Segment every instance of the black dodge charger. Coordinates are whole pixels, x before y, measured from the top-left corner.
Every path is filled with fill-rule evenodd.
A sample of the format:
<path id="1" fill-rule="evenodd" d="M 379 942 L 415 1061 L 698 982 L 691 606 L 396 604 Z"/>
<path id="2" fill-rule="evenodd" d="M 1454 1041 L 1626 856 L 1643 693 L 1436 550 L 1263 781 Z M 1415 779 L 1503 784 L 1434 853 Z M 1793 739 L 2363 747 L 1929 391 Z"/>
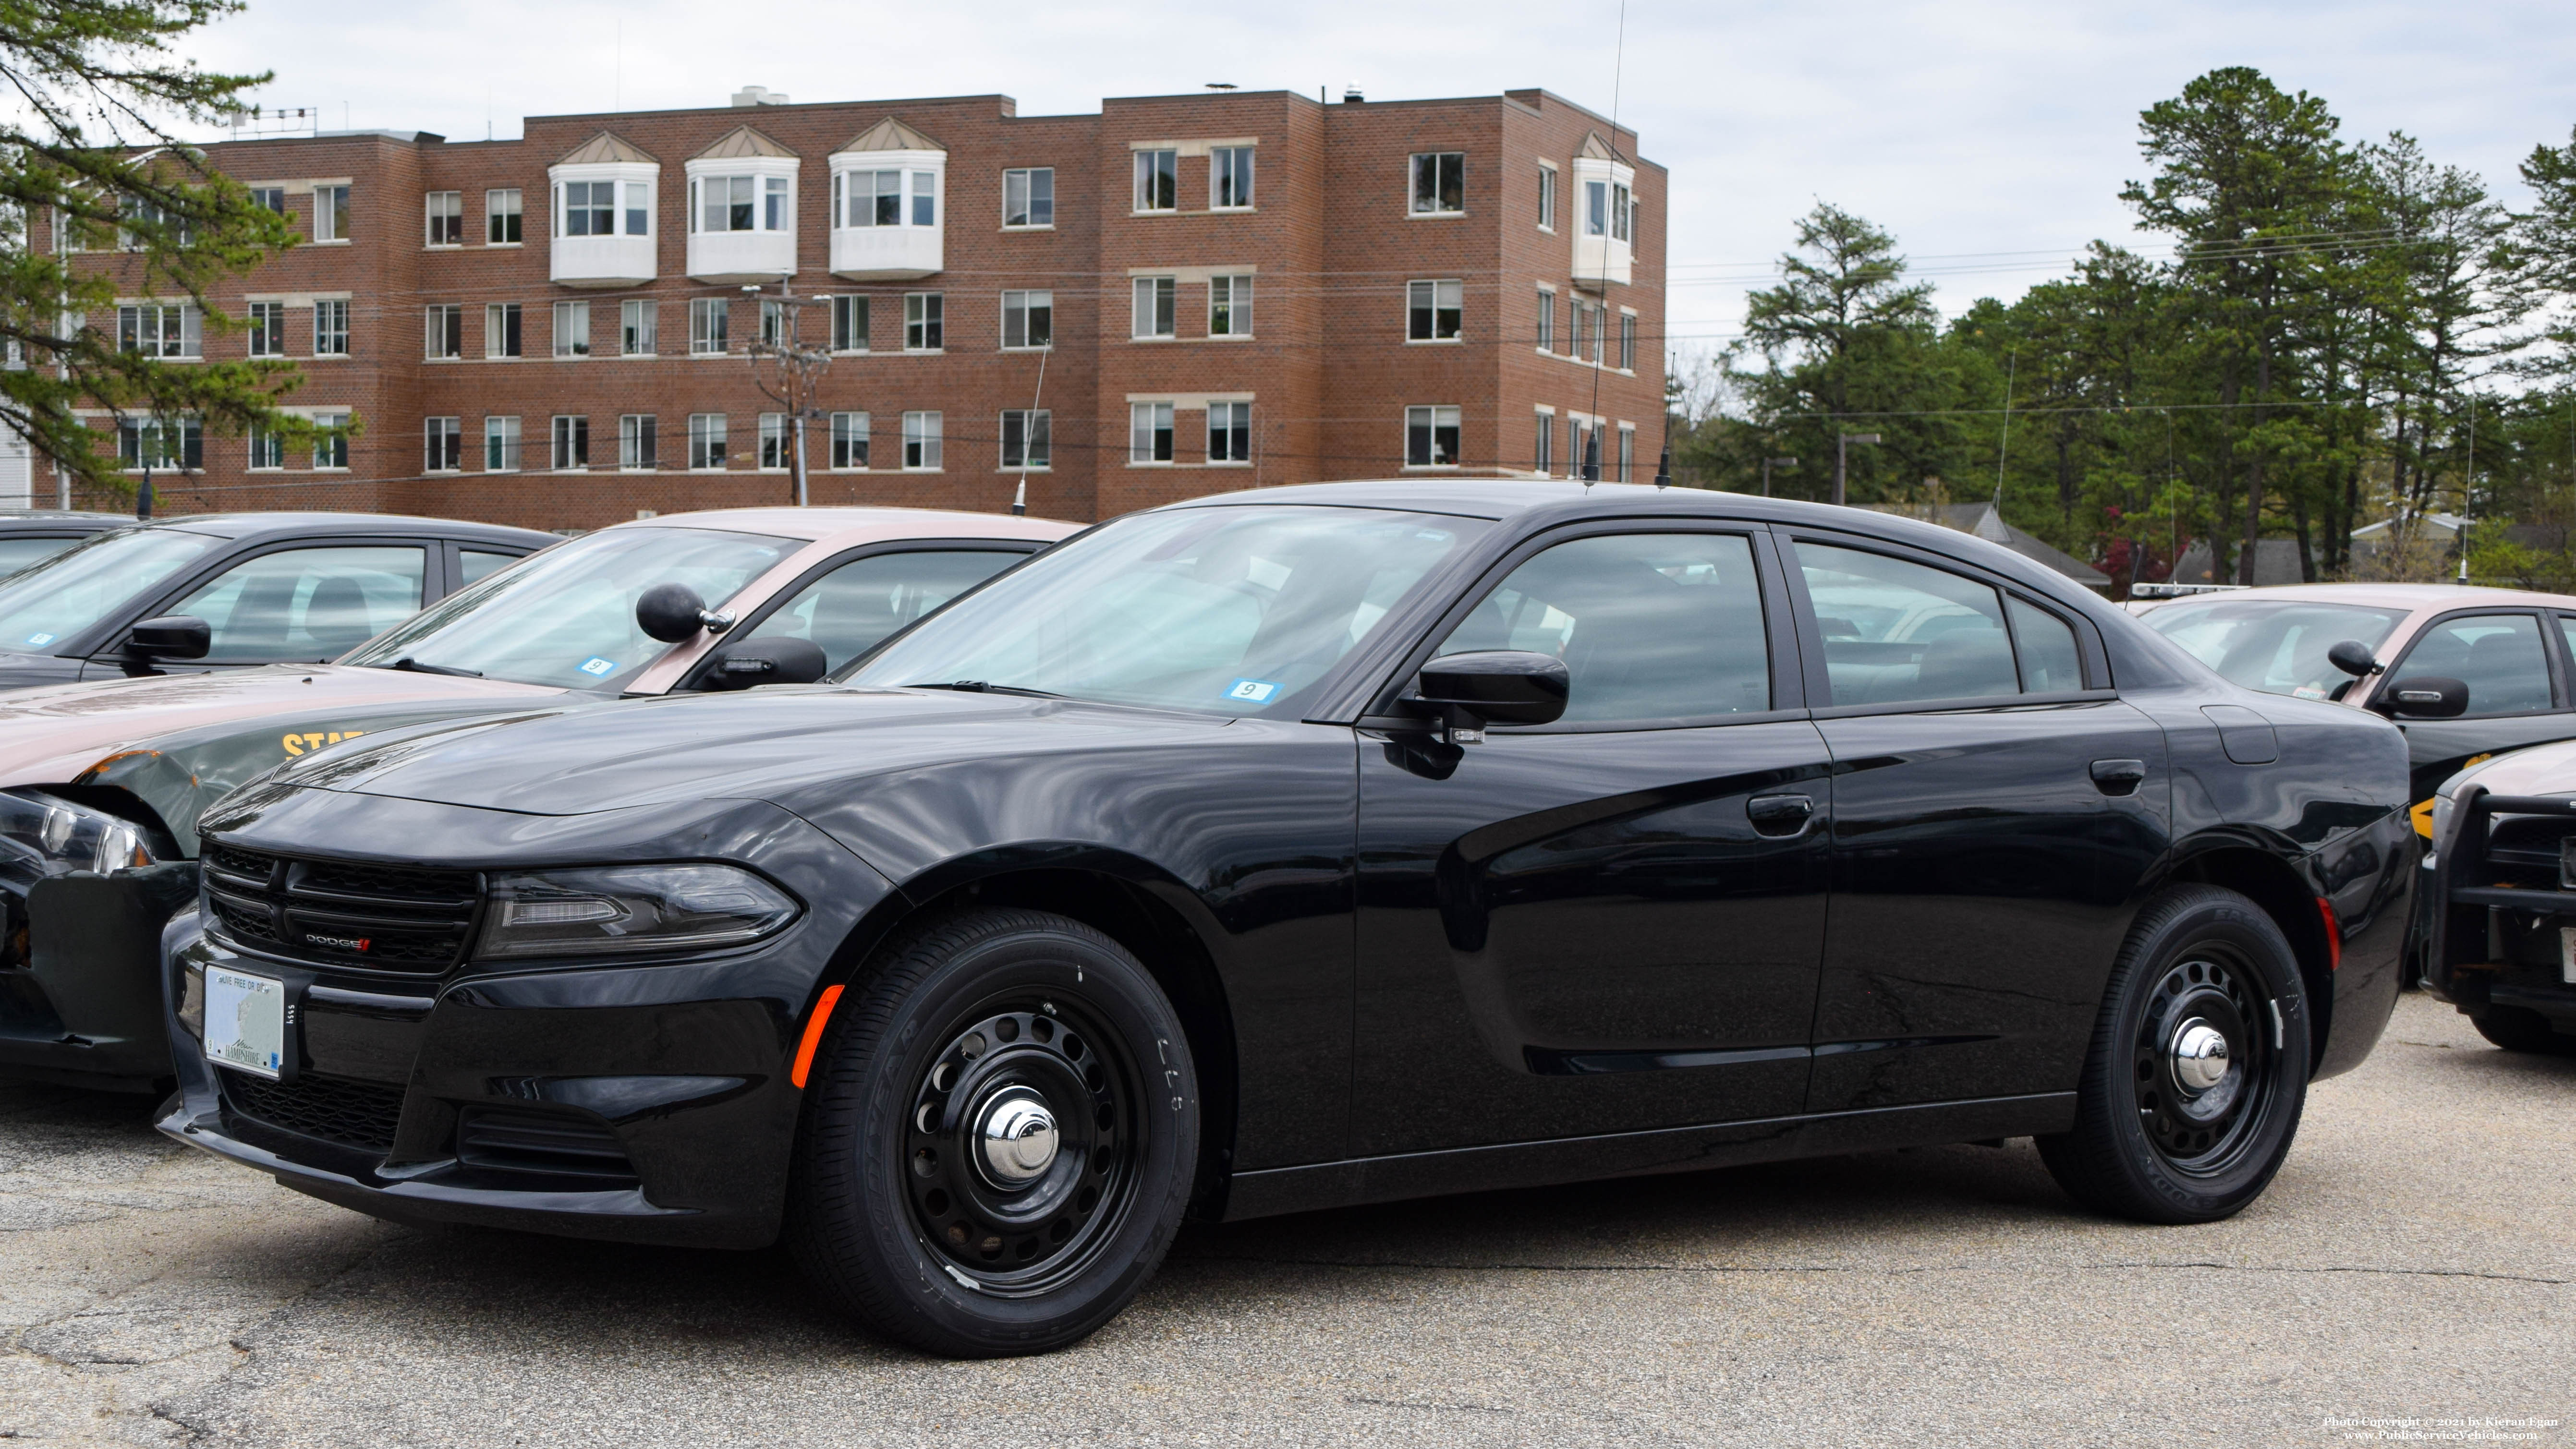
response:
<path id="1" fill-rule="evenodd" d="M 1044 1351 L 1096 1329 L 1136 1294 L 1186 1215 L 1237 1218 L 1468 1190 L 2027 1134 L 2079 1203 L 2150 1223 L 2224 1218 L 2260 1194 L 2290 1148 L 2308 1083 L 2359 1063 L 2390 1015 L 2413 861 L 2403 740 L 2375 716 L 2236 688 L 2066 580 L 1974 538 L 1876 514 L 1712 493 L 1544 482 L 1392 482 L 1264 489 L 1124 516 L 1010 570 L 827 682 L 390 732 L 294 761 L 206 814 L 202 912 L 174 927 L 168 999 L 182 1082 L 163 1130 L 361 1212 L 643 1241 L 749 1247 L 788 1237 L 823 1292 L 881 1330 L 941 1354 Z"/>

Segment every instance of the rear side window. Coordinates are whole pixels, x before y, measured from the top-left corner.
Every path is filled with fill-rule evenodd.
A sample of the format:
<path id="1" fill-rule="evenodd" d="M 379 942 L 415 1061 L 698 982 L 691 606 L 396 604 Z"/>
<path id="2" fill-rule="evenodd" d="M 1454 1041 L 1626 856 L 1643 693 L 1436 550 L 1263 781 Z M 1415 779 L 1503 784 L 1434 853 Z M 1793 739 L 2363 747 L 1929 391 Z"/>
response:
<path id="1" fill-rule="evenodd" d="M 235 663 L 334 659 L 421 608 L 425 553 L 419 547 L 334 547 L 289 550 L 258 556 L 230 568 L 165 612 L 205 619 L 211 630 L 210 660 Z"/>
<path id="2" fill-rule="evenodd" d="M 459 552 L 460 573 L 459 588 L 472 584 L 498 570 L 518 561 L 519 555 L 464 549 Z"/>
<path id="3" fill-rule="evenodd" d="M 1552 654 L 1567 663 L 1571 684 L 1565 722 L 1598 724 L 1639 723 L 1762 711 L 1772 707 L 1768 649 L 1759 583 L 1748 543 L 1742 536 L 1663 533 L 1586 538 L 1553 546 L 1525 561 L 1473 609 L 1435 654 L 1505 649 Z"/>
<path id="4" fill-rule="evenodd" d="M 1972 698 L 2015 694 L 2021 689 L 1999 594 L 1993 587 L 1938 569 L 1882 555 L 1801 541 L 1795 547 L 1823 640 L 1834 706 Z"/>
<path id="5" fill-rule="evenodd" d="M 0 539 L 0 577 L 15 573 L 36 562 L 67 549 L 82 540 L 70 537 L 19 537 Z"/>
<path id="6" fill-rule="evenodd" d="M 837 670 L 895 632 L 1026 555 L 1019 552 L 994 550 L 925 550 L 871 556 L 850 562 L 811 582 L 747 634 L 751 638 L 791 637 L 810 640 L 823 649 L 829 670 Z"/>
<path id="7" fill-rule="evenodd" d="M 2082 690 L 2085 686 L 2075 634 L 2070 624 L 2020 599 L 2012 597 L 2008 603 L 2021 670 L 2024 693 L 2050 693 Z"/>
<path id="8" fill-rule="evenodd" d="M 2459 678 L 2469 686 L 2468 715 L 2490 715 L 2548 710 L 2554 705 L 2551 680 L 2536 620 L 2528 614 L 2468 615 L 2436 623 L 2421 634 L 2391 677 L 2430 676 Z"/>

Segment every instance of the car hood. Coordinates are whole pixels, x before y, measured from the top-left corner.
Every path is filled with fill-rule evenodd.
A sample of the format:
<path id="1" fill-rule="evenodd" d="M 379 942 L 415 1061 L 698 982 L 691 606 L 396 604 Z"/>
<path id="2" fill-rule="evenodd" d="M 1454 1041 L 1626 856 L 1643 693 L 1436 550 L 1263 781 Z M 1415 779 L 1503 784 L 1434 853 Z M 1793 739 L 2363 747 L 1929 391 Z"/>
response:
<path id="1" fill-rule="evenodd" d="M 2461 786 L 2472 783 L 2493 794 L 2512 796 L 2554 795 L 2576 793 L 2576 739 L 2540 745 L 2499 755 L 2459 772 L 2439 788 L 2440 795 L 2455 795 Z"/>
<path id="2" fill-rule="evenodd" d="M 927 690 L 773 686 L 736 694 L 639 700 L 394 731 L 287 766 L 263 784 L 323 789 L 534 815 L 574 815 L 719 797 L 789 801 L 813 787 L 989 756 L 1123 748 L 1152 749 L 1228 727 L 1229 719 L 1050 699 Z"/>

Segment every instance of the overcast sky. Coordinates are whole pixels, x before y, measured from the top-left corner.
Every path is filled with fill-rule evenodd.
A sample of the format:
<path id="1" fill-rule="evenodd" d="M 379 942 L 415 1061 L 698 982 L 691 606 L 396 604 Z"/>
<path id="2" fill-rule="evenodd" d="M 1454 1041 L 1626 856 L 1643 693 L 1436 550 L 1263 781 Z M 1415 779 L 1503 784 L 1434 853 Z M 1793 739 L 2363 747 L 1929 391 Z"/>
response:
<path id="1" fill-rule="evenodd" d="M 1631 0 L 1622 32 L 1619 0 L 1309 0 L 1296 4 L 988 0 L 961 7 L 783 0 L 450 0 L 416 7 L 329 0 L 249 0 L 247 13 L 211 27 L 198 51 L 210 67 L 276 72 L 264 103 L 322 106 L 328 128 L 419 128 L 461 140 L 517 136 L 523 115 L 723 104 L 740 85 L 760 83 L 802 102 L 1001 91 L 1024 115 L 1095 111 L 1100 97 L 1188 92 L 1207 82 L 1308 92 L 1357 81 L 1373 100 L 1468 95 L 1539 85 L 1636 127 L 1645 156 L 1671 169 L 1674 345 L 1720 345 L 1736 325 L 1745 286 L 1761 284 L 1801 212 L 1824 198 L 1891 229 L 1953 313 L 1982 295 L 2010 296 L 2055 272 L 2093 237 L 2139 242 L 2115 193 L 2142 169 L 2135 146 L 2137 113 L 2209 68 L 2244 63 L 2326 99 L 2354 138 L 2407 130 L 2438 160 L 2472 168 L 2519 202 L 2513 165 L 2541 141 L 2565 144 L 2576 121 L 2576 7 L 2563 0 L 2079 3 L 2056 0 L 1946 0 L 1864 5 Z"/>

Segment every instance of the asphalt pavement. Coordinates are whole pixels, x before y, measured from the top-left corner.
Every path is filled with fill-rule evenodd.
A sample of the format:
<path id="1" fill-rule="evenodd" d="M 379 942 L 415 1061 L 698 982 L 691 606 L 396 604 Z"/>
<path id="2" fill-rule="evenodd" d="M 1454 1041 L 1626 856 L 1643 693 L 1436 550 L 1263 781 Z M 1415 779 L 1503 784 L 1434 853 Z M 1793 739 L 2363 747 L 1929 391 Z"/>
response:
<path id="1" fill-rule="evenodd" d="M 2576 1441 L 2576 1062 L 2494 1051 L 2444 1006 L 2413 995 L 2363 1069 L 2315 1088 L 2295 1151 L 2266 1197 L 2230 1223 L 2147 1228 L 2083 1215 L 2053 1186 L 2026 1140 L 1391 1205 L 1190 1230 L 1135 1307 L 1086 1344 L 1047 1358 L 967 1364 L 934 1361 L 868 1338 L 808 1301 L 786 1256 L 638 1249 L 481 1231 L 418 1233 L 327 1206 L 157 1137 L 142 1100 L 0 1085 L 0 1440 L 30 1444 L 391 1445 L 1068 1445 L 2283 1444 Z"/>

